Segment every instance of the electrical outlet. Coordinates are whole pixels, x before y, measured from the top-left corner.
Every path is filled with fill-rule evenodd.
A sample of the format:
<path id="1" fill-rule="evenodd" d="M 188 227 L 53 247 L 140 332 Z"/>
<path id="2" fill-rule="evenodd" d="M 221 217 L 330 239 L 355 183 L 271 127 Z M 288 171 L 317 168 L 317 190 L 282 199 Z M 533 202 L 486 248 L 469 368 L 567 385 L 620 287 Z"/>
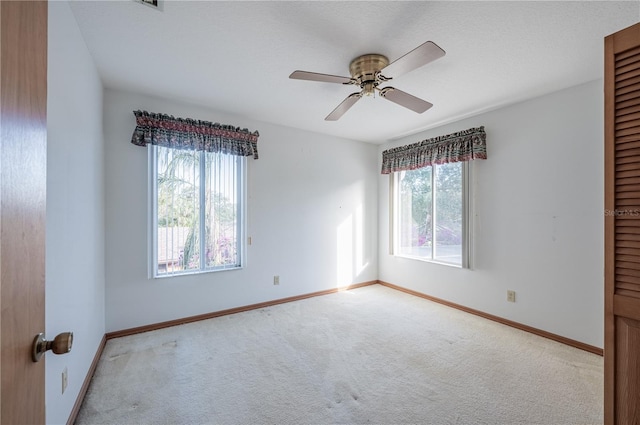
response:
<path id="1" fill-rule="evenodd" d="M 275 275 L 277 276 L 274 276 L 273 280 L 273 284 L 275 285 L 279 285 L 280 281 L 279 280 L 279 276 Z"/>
<path id="2" fill-rule="evenodd" d="M 516 302 L 516 292 L 511 290 L 507 290 L 507 301 L 510 302 Z"/>
<path id="3" fill-rule="evenodd" d="M 67 367 L 65 367 L 62 373 L 62 394 L 64 394 L 68 384 L 68 372 Z"/>

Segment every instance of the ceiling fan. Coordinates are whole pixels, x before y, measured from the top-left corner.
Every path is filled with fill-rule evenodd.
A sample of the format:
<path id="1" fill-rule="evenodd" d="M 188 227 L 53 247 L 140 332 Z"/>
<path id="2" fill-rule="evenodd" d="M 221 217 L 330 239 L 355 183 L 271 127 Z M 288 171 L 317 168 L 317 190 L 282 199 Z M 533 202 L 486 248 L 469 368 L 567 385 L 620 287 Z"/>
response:
<path id="1" fill-rule="evenodd" d="M 326 117 L 326 121 L 336 121 L 354 105 L 363 96 L 373 96 L 377 90 L 383 98 L 421 114 L 434 105 L 398 89 L 391 87 L 378 88 L 378 86 L 393 78 L 409 72 L 427 64 L 445 55 L 445 51 L 431 41 L 427 41 L 390 64 L 386 56 L 379 54 L 365 54 L 352 60 L 349 67 L 351 77 L 346 77 L 296 70 L 288 77 L 293 79 L 345 84 L 346 85 L 358 85 L 362 90 L 351 94 Z"/>

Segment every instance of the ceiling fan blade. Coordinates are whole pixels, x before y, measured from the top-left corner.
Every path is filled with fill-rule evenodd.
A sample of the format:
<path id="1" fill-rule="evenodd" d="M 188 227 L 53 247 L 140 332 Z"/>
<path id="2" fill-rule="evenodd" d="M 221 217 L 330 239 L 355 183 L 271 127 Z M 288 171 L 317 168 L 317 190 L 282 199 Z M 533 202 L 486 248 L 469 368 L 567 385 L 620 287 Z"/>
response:
<path id="1" fill-rule="evenodd" d="M 427 64 L 445 55 L 447 53 L 434 43 L 429 40 L 396 60 L 381 70 L 381 72 L 384 76 L 391 77 L 396 77 L 402 75 Z"/>
<path id="2" fill-rule="evenodd" d="M 432 104 L 398 89 L 391 87 L 386 87 L 380 90 L 380 95 L 386 99 L 399 105 L 419 113 L 423 113 L 424 112 L 433 106 Z"/>
<path id="3" fill-rule="evenodd" d="M 340 104 L 324 119 L 327 121 L 336 121 L 354 105 L 362 96 L 362 92 L 357 92 L 351 94 Z"/>
<path id="4" fill-rule="evenodd" d="M 291 79 L 306 80 L 310 81 L 325 82 L 334 83 L 351 84 L 355 82 L 352 78 L 311 72 L 296 70 L 288 77 Z"/>

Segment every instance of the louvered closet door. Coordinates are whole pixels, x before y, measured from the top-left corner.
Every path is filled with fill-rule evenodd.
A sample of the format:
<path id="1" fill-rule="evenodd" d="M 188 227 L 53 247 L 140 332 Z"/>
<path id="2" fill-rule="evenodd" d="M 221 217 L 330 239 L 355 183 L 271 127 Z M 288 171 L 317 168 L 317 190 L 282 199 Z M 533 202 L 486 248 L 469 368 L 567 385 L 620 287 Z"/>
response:
<path id="1" fill-rule="evenodd" d="M 605 364 L 605 423 L 625 425 L 640 424 L 640 23 L 605 38 Z"/>

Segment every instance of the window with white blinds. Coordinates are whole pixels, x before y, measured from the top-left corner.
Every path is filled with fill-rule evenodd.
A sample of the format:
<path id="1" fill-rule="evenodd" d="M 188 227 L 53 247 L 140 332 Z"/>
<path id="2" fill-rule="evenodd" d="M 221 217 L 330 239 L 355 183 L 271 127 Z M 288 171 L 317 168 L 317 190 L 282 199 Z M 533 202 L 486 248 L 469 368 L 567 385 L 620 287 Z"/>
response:
<path id="1" fill-rule="evenodd" d="M 151 265 L 153 278 L 238 268 L 242 266 L 243 252 L 243 239 L 244 177 L 245 157 L 215 152 L 176 149 L 150 145 L 152 213 L 152 255 Z"/>

